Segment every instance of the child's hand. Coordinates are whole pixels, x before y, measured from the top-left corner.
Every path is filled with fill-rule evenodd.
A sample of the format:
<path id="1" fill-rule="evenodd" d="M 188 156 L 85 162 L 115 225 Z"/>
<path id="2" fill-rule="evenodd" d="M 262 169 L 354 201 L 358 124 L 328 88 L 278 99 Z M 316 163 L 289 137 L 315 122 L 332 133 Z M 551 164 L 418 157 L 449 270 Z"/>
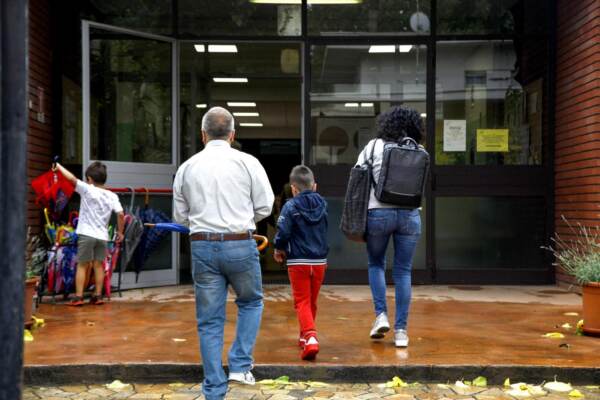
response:
<path id="1" fill-rule="evenodd" d="M 279 250 L 280 249 L 275 249 L 274 254 L 273 256 L 275 261 L 280 264 L 283 264 L 284 260 L 285 262 L 286 255 L 285 251 Z"/>
<path id="2" fill-rule="evenodd" d="M 124 234 L 120 232 L 117 232 L 116 237 L 115 239 L 116 243 L 120 243 L 122 242 L 124 238 Z"/>

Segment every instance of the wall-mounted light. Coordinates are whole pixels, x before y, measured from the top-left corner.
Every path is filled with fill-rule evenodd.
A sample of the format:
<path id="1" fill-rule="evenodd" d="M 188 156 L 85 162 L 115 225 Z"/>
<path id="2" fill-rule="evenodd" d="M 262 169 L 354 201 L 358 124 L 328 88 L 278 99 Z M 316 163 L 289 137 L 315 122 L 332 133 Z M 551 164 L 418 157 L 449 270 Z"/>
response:
<path id="1" fill-rule="evenodd" d="M 422 113 L 419 115 L 423 118 L 426 118 L 427 116 L 427 114 L 426 113 Z"/>
<path id="2" fill-rule="evenodd" d="M 373 107 L 374 105 L 374 103 L 368 102 L 367 102 L 360 103 L 360 106 L 363 107 Z"/>
<path id="3" fill-rule="evenodd" d="M 399 45 L 398 48 L 400 53 L 406 53 L 410 52 L 413 46 L 411 45 Z"/>
<path id="4" fill-rule="evenodd" d="M 351 108 L 352 107 L 359 107 L 359 103 L 349 102 L 351 103 L 345 103 L 344 106 L 347 107 Z"/>
<path id="5" fill-rule="evenodd" d="M 232 44 L 208 44 L 208 53 L 237 53 L 238 51 L 237 46 Z M 194 44 L 194 48 L 196 52 L 203 53 L 206 51 L 206 46 L 203 44 Z"/>
<path id="6" fill-rule="evenodd" d="M 217 83 L 246 83 L 248 82 L 248 78 L 236 77 L 215 77 L 214 76 L 213 81 Z"/>
<path id="7" fill-rule="evenodd" d="M 195 44 L 194 47 L 196 52 L 203 53 L 205 52 L 205 45 L 203 44 Z"/>
<path id="8" fill-rule="evenodd" d="M 261 123 L 240 123 L 239 125 L 242 127 L 263 127 L 263 124 Z"/>
<path id="9" fill-rule="evenodd" d="M 207 104 L 200 103 L 202 104 L 196 104 L 196 108 L 202 109 L 207 108 Z"/>

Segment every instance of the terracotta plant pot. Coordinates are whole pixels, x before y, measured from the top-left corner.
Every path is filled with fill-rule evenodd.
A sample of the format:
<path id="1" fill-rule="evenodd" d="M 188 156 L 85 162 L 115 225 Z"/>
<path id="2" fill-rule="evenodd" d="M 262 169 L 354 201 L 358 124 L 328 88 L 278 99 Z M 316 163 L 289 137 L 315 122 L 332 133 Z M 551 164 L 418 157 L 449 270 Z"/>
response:
<path id="1" fill-rule="evenodd" d="M 37 286 L 39 282 L 39 277 L 34 277 L 26 280 L 25 285 L 24 311 L 24 323 L 27 328 L 31 327 L 32 314 L 33 298 L 35 294 Z"/>
<path id="2" fill-rule="evenodd" d="M 583 330 L 584 334 L 594 336 L 600 336 L 600 282 L 592 282 L 583 286 L 583 315 L 584 323 Z"/>

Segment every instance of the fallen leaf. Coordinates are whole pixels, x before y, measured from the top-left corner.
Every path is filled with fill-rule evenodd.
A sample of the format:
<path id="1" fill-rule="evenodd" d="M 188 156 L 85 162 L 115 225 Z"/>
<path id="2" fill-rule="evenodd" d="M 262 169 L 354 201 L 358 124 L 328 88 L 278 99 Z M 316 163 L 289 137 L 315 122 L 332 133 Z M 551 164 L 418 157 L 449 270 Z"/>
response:
<path id="1" fill-rule="evenodd" d="M 506 378 L 503 385 L 506 387 L 509 387 L 510 385 L 510 378 Z"/>
<path id="2" fill-rule="evenodd" d="M 571 385 L 567 383 L 561 382 L 555 380 L 555 381 L 550 382 L 546 383 L 543 387 L 548 390 L 550 391 L 564 393 L 572 391 L 573 389 Z"/>
<path id="3" fill-rule="evenodd" d="M 572 325 L 568 324 L 570 323 L 566 323 L 560 326 L 564 329 L 568 329 L 567 330 L 572 328 Z"/>
<path id="4" fill-rule="evenodd" d="M 184 383 L 176 382 L 177 383 L 173 383 L 169 384 L 169 387 L 176 388 L 180 388 L 186 386 Z"/>
<path id="5" fill-rule="evenodd" d="M 600 389 L 600 386 L 594 385 L 589 385 L 584 387 L 587 389 L 593 390 L 597 389 Z"/>
<path id="6" fill-rule="evenodd" d="M 30 331 L 30 330 L 25 329 L 24 332 L 24 340 L 25 342 L 29 342 L 34 341 L 34 338 Z"/>
<path id="7" fill-rule="evenodd" d="M 580 315 L 576 312 L 566 312 L 568 313 L 564 313 L 563 315 L 568 316 L 576 316 Z"/>
<path id="8" fill-rule="evenodd" d="M 335 319 L 342 320 L 348 320 L 351 318 L 344 317 L 340 317 L 342 316 L 338 317 Z"/>
<path id="9" fill-rule="evenodd" d="M 543 335 L 542 336 L 542 337 L 554 339 L 561 339 L 565 337 L 564 334 L 563 334 L 559 332 L 551 332 Z"/>
<path id="10" fill-rule="evenodd" d="M 528 387 L 527 388 L 531 395 L 536 397 L 541 396 L 543 396 L 547 394 L 540 385 L 528 385 Z"/>
<path id="11" fill-rule="evenodd" d="M 324 388 L 329 386 L 329 384 L 323 382 L 313 381 L 309 381 L 305 383 L 308 386 L 314 388 Z"/>
<path id="12" fill-rule="evenodd" d="M 576 327 L 576 335 L 581 336 L 583 336 L 583 332 L 584 320 L 579 320 Z"/>
<path id="13" fill-rule="evenodd" d="M 391 388 L 402 387 L 406 387 L 409 385 L 397 376 L 394 376 L 392 380 L 387 382 L 386 385 L 386 387 Z"/>
<path id="14" fill-rule="evenodd" d="M 171 339 L 175 342 L 186 342 L 187 340 L 188 339 L 176 338 Z"/>
<path id="15" fill-rule="evenodd" d="M 115 380 L 111 383 L 106 385 L 107 388 L 113 390 L 118 391 L 123 389 L 129 386 L 129 385 L 124 383 L 119 380 Z"/>
<path id="16" fill-rule="evenodd" d="M 478 387 L 486 387 L 487 385 L 487 378 L 482 376 L 479 376 L 472 381 L 472 385 Z"/>
<path id="17" fill-rule="evenodd" d="M 38 318 L 32 315 L 33 322 L 32 329 L 35 329 L 43 327 L 45 324 L 45 320 L 41 318 Z"/>
<path id="18" fill-rule="evenodd" d="M 580 398 L 585 396 L 578 390 L 576 389 L 569 392 L 569 397 L 576 398 Z"/>

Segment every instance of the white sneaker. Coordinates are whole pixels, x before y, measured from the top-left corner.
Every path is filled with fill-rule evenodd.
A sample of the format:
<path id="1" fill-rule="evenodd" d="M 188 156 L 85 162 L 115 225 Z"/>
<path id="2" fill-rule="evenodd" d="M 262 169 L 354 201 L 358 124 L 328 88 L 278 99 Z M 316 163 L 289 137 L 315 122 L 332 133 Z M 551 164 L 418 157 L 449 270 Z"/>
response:
<path id="1" fill-rule="evenodd" d="M 236 382 L 247 385 L 255 385 L 255 379 L 251 371 L 247 371 L 245 372 L 231 372 L 230 371 L 228 380 Z"/>
<path id="2" fill-rule="evenodd" d="M 385 312 L 378 314 L 375 320 L 369 336 L 373 339 L 379 339 L 384 337 L 385 333 L 389 331 L 390 329 L 389 321 Z"/>
<path id="3" fill-rule="evenodd" d="M 395 330 L 395 346 L 398 347 L 407 347 L 408 345 L 409 339 L 406 330 L 402 329 L 397 329 L 399 330 Z"/>

